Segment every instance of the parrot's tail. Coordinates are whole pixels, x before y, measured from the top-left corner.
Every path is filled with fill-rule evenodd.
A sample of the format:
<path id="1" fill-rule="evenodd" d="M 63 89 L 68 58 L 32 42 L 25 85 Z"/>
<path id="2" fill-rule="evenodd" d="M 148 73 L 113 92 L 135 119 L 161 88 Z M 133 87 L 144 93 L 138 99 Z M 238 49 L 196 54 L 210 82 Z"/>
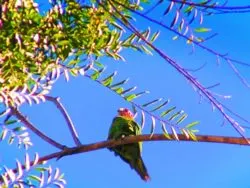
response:
<path id="1" fill-rule="evenodd" d="M 149 176 L 145 165 L 141 157 L 137 160 L 135 167 L 136 172 L 137 172 L 144 181 L 148 181 L 150 180 L 150 176 Z"/>

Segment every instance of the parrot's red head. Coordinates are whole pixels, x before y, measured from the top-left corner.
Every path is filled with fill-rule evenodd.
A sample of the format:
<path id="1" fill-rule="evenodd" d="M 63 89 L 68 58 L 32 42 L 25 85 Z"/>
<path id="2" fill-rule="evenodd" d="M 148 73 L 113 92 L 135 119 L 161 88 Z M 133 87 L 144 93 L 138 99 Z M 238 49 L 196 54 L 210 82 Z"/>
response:
<path id="1" fill-rule="evenodd" d="M 132 119 L 130 120 L 134 119 L 134 115 L 131 111 L 126 108 L 119 108 L 118 111 L 118 115 L 127 119 Z"/>

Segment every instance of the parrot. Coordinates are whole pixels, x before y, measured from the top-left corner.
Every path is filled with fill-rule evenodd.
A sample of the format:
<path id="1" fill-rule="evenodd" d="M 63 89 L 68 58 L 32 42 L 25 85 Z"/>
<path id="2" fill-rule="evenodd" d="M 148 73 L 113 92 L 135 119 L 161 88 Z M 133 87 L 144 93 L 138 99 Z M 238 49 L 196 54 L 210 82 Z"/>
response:
<path id="1" fill-rule="evenodd" d="M 118 139 L 123 138 L 126 136 L 133 136 L 140 135 L 141 133 L 141 128 L 136 122 L 134 119 L 134 115 L 129 109 L 125 108 L 119 108 L 118 111 L 118 115 L 114 118 L 110 127 L 108 136 L 108 140 L 113 139 Z M 130 167 L 136 171 L 138 173 L 142 180 L 146 181 L 150 181 L 150 176 L 149 176 L 145 165 L 142 159 L 141 153 L 142 151 L 142 142 L 138 142 L 140 143 L 134 143 L 117 146 L 109 148 L 108 149 L 114 152 L 116 156 L 120 156 L 121 159 L 130 165 Z"/>

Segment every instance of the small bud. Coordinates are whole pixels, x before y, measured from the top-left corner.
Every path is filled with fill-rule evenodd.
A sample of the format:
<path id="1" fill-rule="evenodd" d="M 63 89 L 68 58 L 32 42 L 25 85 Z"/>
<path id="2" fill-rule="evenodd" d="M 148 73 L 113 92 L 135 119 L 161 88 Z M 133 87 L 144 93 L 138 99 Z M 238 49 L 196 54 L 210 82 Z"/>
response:
<path id="1" fill-rule="evenodd" d="M 33 7 L 36 8 L 38 7 L 38 3 L 33 3 Z"/>
<path id="2" fill-rule="evenodd" d="M 17 41 L 19 46 L 21 46 L 21 38 L 19 34 L 17 33 L 15 34 L 15 38 Z"/>
<path id="3" fill-rule="evenodd" d="M 39 8 L 37 7 L 39 7 L 38 3 L 33 3 L 33 6 L 37 12 L 39 12 Z"/>
<path id="4" fill-rule="evenodd" d="M 3 21 L 4 20 L 0 19 L 0 30 L 3 26 Z"/>
<path id="5" fill-rule="evenodd" d="M 49 47 L 47 45 L 43 45 L 43 47 L 45 50 L 49 50 Z"/>
<path id="6" fill-rule="evenodd" d="M 21 7 L 23 3 L 22 0 L 17 0 L 15 6 L 15 8 L 17 8 Z"/>
<path id="7" fill-rule="evenodd" d="M 57 14 L 59 12 L 59 8 L 58 5 L 56 5 L 55 4 L 54 9 Z"/>
<path id="8" fill-rule="evenodd" d="M 59 9 L 59 13 L 61 16 L 64 12 L 63 8 L 61 4 L 59 4 L 58 9 Z"/>
<path id="9" fill-rule="evenodd" d="M 6 13 L 7 11 L 7 4 L 6 2 L 3 6 L 2 4 L 2 13 Z"/>
<path id="10" fill-rule="evenodd" d="M 37 43 L 41 42 L 40 41 L 40 37 L 39 34 L 35 34 L 33 38 L 33 40 Z"/>
<path id="11" fill-rule="evenodd" d="M 43 44 L 48 44 L 48 36 L 46 36 L 43 41 L 45 43 Z"/>
<path id="12" fill-rule="evenodd" d="M 57 26 L 58 29 L 62 30 L 63 29 L 63 25 L 60 21 Z"/>
<path id="13" fill-rule="evenodd" d="M 52 52 L 56 52 L 56 48 L 52 43 L 51 48 Z"/>
<path id="14" fill-rule="evenodd" d="M 28 57 L 33 58 L 36 56 L 34 54 L 30 52 L 27 52 L 25 53 Z"/>

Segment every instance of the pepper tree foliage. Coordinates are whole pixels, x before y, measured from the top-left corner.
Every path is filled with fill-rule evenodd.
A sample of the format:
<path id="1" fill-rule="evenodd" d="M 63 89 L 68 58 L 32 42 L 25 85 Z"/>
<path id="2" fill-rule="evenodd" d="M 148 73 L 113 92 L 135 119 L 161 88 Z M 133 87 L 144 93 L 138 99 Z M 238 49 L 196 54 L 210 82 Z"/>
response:
<path id="1" fill-rule="evenodd" d="M 39 12 L 39 5 L 32 0 L 1 0 L 0 13 L 0 89 L 1 115 L 3 120 L 1 124 L 1 141 L 6 140 L 9 144 L 16 143 L 20 149 L 21 145 L 27 149 L 33 145 L 28 131 L 38 132 L 18 109 L 23 103 L 37 104 L 41 102 L 50 101 L 61 104 L 49 94 L 58 77 L 64 77 L 68 81 L 70 76 L 84 76 L 114 92 L 130 104 L 142 127 L 145 123 L 145 116 L 151 117 L 151 122 L 147 122 L 151 127 L 151 134 L 154 134 L 155 125 L 160 125 L 165 136 L 170 139 L 178 139 L 178 133 L 184 134 L 188 138 L 195 140 L 195 126 L 198 122 L 189 122 L 185 112 L 169 104 L 169 100 L 155 99 L 150 99 L 150 96 L 144 96 L 148 91 L 137 91 L 136 87 L 127 87 L 127 79 L 121 80 L 116 79 L 117 72 L 109 72 L 105 70 L 106 65 L 102 62 L 103 58 L 108 57 L 118 61 L 124 61 L 126 57 L 121 56 L 121 52 L 126 49 L 130 49 L 147 54 L 158 54 L 181 73 L 201 95 L 209 101 L 238 132 L 242 135 L 241 126 L 223 108 L 210 91 L 205 88 L 188 72 L 152 44 L 161 32 L 151 32 L 150 27 L 140 31 L 133 25 L 135 16 L 139 16 L 160 26 L 174 33 L 173 41 L 183 37 L 188 44 L 205 49 L 219 58 L 224 60 L 230 65 L 237 61 L 211 50 L 201 43 L 213 36 L 202 38 L 200 34 L 211 30 L 202 26 L 204 17 L 219 12 L 231 11 L 222 9 L 227 5 L 217 6 L 219 2 L 208 0 L 195 3 L 191 1 L 163 0 L 156 1 L 142 0 L 96 0 L 88 1 L 60 0 L 50 0 L 51 9 L 44 13 Z M 1 176 L 0 183 L 1 187 L 16 187 L 30 185 L 43 187 L 52 186 L 63 187 L 66 183 L 60 171 L 44 164 L 45 161 L 40 160 L 37 153 L 32 162 L 26 153 L 24 162 L 16 161 L 16 169 L 12 170 L 4 166 Z M 165 10 L 162 14 L 171 18 L 168 25 L 146 16 L 158 6 L 165 6 Z M 44 134 L 38 133 L 41 138 L 51 142 Z M 137 97 L 143 97 L 144 103 L 137 103 Z M 193 22 L 198 22 L 198 27 L 192 27 Z M 54 144 L 57 148 L 64 149 L 58 144 Z M 145 11 L 142 7 L 150 7 Z M 169 137 L 170 132 L 175 137 Z M 239 77 L 238 70 L 234 69 Z"/>

